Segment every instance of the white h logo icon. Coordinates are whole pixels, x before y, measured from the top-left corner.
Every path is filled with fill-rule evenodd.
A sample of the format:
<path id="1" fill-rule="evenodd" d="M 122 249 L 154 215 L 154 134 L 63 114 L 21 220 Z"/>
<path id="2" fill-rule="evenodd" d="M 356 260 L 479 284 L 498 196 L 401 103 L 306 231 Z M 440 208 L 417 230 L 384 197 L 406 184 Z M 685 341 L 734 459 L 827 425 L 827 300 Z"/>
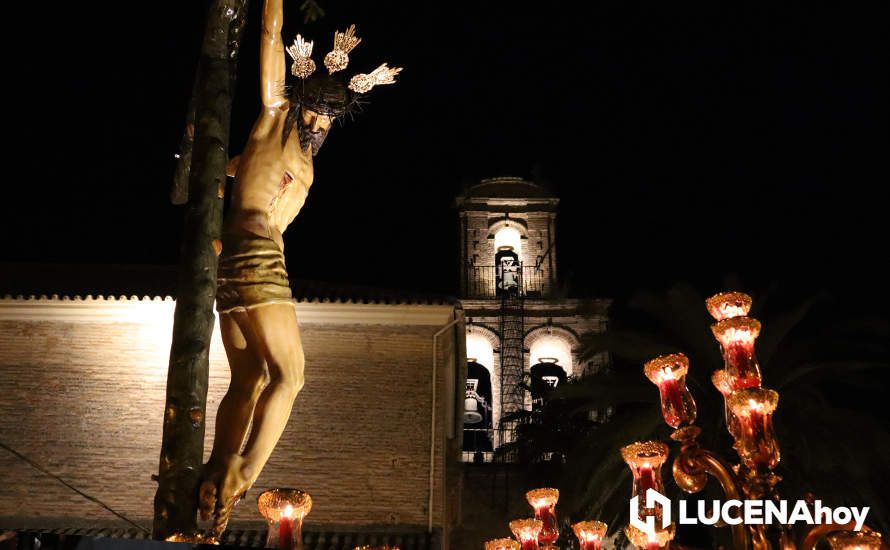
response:
<path id="1" fill-rule="evenodd" d="M 635 527 L 648 535 L 650 539 L 654 539 L 656 534 L 655 517 L 649 514 L 643 522 L 639 515 L 639 496 L 634 496 L 630 501 L 630 508 L 629 513 L 631 525 Z M 660 493 L 654 489 L 648 488 L 645 494 L 645 508 L 652 509 L 661 504 L 662 510 L 661 529 L 667 528 L 671 523 L 671 518 L 670 499 Z"/>

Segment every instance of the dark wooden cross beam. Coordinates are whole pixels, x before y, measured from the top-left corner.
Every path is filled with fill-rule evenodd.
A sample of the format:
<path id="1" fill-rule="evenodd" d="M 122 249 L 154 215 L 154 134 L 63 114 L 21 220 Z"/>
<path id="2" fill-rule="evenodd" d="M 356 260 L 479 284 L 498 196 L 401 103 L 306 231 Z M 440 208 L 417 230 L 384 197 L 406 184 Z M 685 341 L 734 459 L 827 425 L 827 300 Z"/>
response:
<path id="1" fill-rule="evenodd" d="M 192 533 L 197 529 L 198 490 L 202 465 L 206 401 L 209 371 L 209 349 L 215 318 L 213 308 L 216 292 L 217 272 L 231 115 L 238 47 L 247 12 L 248 0 L 211 0 L 189 111 L 194 118 L 186 135 L 190 141 L 190 156 L 181 163 L 176 175 L 181 185 L 184 171 L 188 180 L 188 193 L 183 198 L 180 184 L 179 197 L 187 200 L 177 290 L 173 334 L 168 373 L 157 491 L 154 502 L 153 539 L 164 539 L 175 532 Z"/>

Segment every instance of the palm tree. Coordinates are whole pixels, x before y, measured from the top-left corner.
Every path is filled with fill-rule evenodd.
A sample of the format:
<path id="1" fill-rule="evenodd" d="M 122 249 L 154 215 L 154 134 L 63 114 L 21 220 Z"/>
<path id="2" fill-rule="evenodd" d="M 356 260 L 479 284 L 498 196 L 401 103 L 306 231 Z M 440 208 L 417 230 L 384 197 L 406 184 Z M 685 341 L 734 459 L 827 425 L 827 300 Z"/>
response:
<path id="1" fill-rule="evenodd" d="M 783 457 L 778 472 L 784 479 L 779 488 L 784 498 L 799 499 L 811 492 L 829 506 L 871 506 L 868 524 L 886 532 L 890 503 L 890 415 L 878 413 L 887 386 L 884 378 L 890 368 L 890 324 L 885 317 L 844 315 L 830 297 L 822 293 L 788 307 L 781 294 L 772 289 L 755 296 L 751 314 L 764 324 L 756 349 L 766 387 L 778 390 L 781 396 L 775 420 Z M 605 333 L 585 335 L 582 339 L 582 359 L 607 350 L 613 363 L 608 373 L 573 380 L 553 392 L 529 427 L 519 433 L 520 448 L 556 450 L 566 458 L 562 468 L 550 470 L 558 474 L 563 515 L 576 519 L 596 517 L 616 527 L 627 524 L 627 504 L 631 486 L 629 472 L 617 450 L 632 441 L 651 439 L 666 440 L 671 430 L 660 417 L 657 389 L 642 375 L 642 362 L 664 353 L 683 352 L 692 361 L 687 383 L 697 402 L 702 444 L 734 462 L 733 444 L 723 425 L 723 399 L 710 382 L 710 374 L 724 363 L 709 326 L 713 321 L 704 308 L 704 297 L 688 284 L 678 284 L 665 293 L 640 292 L 613 313 L 612 327 Z M 681 495 L 665 467 L 666 490 L 679 498 L 721 498 L 715 482 L 702 495 Z M 615 410 L 606 422 L 589 421 L 589 411 Z"/>

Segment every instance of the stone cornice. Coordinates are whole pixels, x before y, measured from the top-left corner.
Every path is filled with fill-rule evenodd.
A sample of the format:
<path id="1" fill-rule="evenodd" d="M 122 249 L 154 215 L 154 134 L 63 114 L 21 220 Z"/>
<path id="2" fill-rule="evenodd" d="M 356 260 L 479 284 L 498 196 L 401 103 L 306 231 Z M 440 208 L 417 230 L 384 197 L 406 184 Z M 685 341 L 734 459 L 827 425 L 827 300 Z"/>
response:
<path id="1" fill-rule="evenodd" d="M 0 299 L 0 321 L 112 322 L 138 322 L 160 316 L 172 316 L 175 304 L 172 298 L 139 299 L 135 297 L 62 299 L 56 298 L 17 298 L 5 297 Z M 295 305 L 300 324 L 435 326 L 440 326 L 450 321 L 455 307 L 450 305 L 400 304 L 371 304 L 326 302 L 299 302 Z"/>
<path id="2" fill-rule="evenodd" d="M 546 316 L 554 314 L 574 314 L 583 313 L 596 315 L 607 316 L 612 300 L 608 299 L 583 299 L 563 298 L 561 299 L 525 299 L 524 306 L 526 316 Z M 501 299 L 460 299 L 461 304 L 467 315 L 477 315 L 482 312 L 487 312 L 497 315 L 501 307 Z"/>

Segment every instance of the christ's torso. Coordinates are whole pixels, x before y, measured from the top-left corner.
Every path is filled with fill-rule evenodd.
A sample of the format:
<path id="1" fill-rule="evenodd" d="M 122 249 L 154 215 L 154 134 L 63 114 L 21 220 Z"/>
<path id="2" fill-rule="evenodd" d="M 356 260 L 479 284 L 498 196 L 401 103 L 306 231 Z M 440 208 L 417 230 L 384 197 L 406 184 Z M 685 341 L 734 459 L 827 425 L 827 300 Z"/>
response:
<path id="1" fill-rule="evenodd" d="M 260 117 L 253 129 L 237 168 L 230 209 L 226 217 L 225 228 L 231 230 L 241 229 L 274 240 L 283 251 L 282 234 L 297 215 L 305 202 L 313 179 L 313 165 L 311 147 L 303 151 L 300 146 L 298 128 L 293 128 L 286 143 L 282 147 L 282 135 L 288 108 L 269 110 Z"/>

